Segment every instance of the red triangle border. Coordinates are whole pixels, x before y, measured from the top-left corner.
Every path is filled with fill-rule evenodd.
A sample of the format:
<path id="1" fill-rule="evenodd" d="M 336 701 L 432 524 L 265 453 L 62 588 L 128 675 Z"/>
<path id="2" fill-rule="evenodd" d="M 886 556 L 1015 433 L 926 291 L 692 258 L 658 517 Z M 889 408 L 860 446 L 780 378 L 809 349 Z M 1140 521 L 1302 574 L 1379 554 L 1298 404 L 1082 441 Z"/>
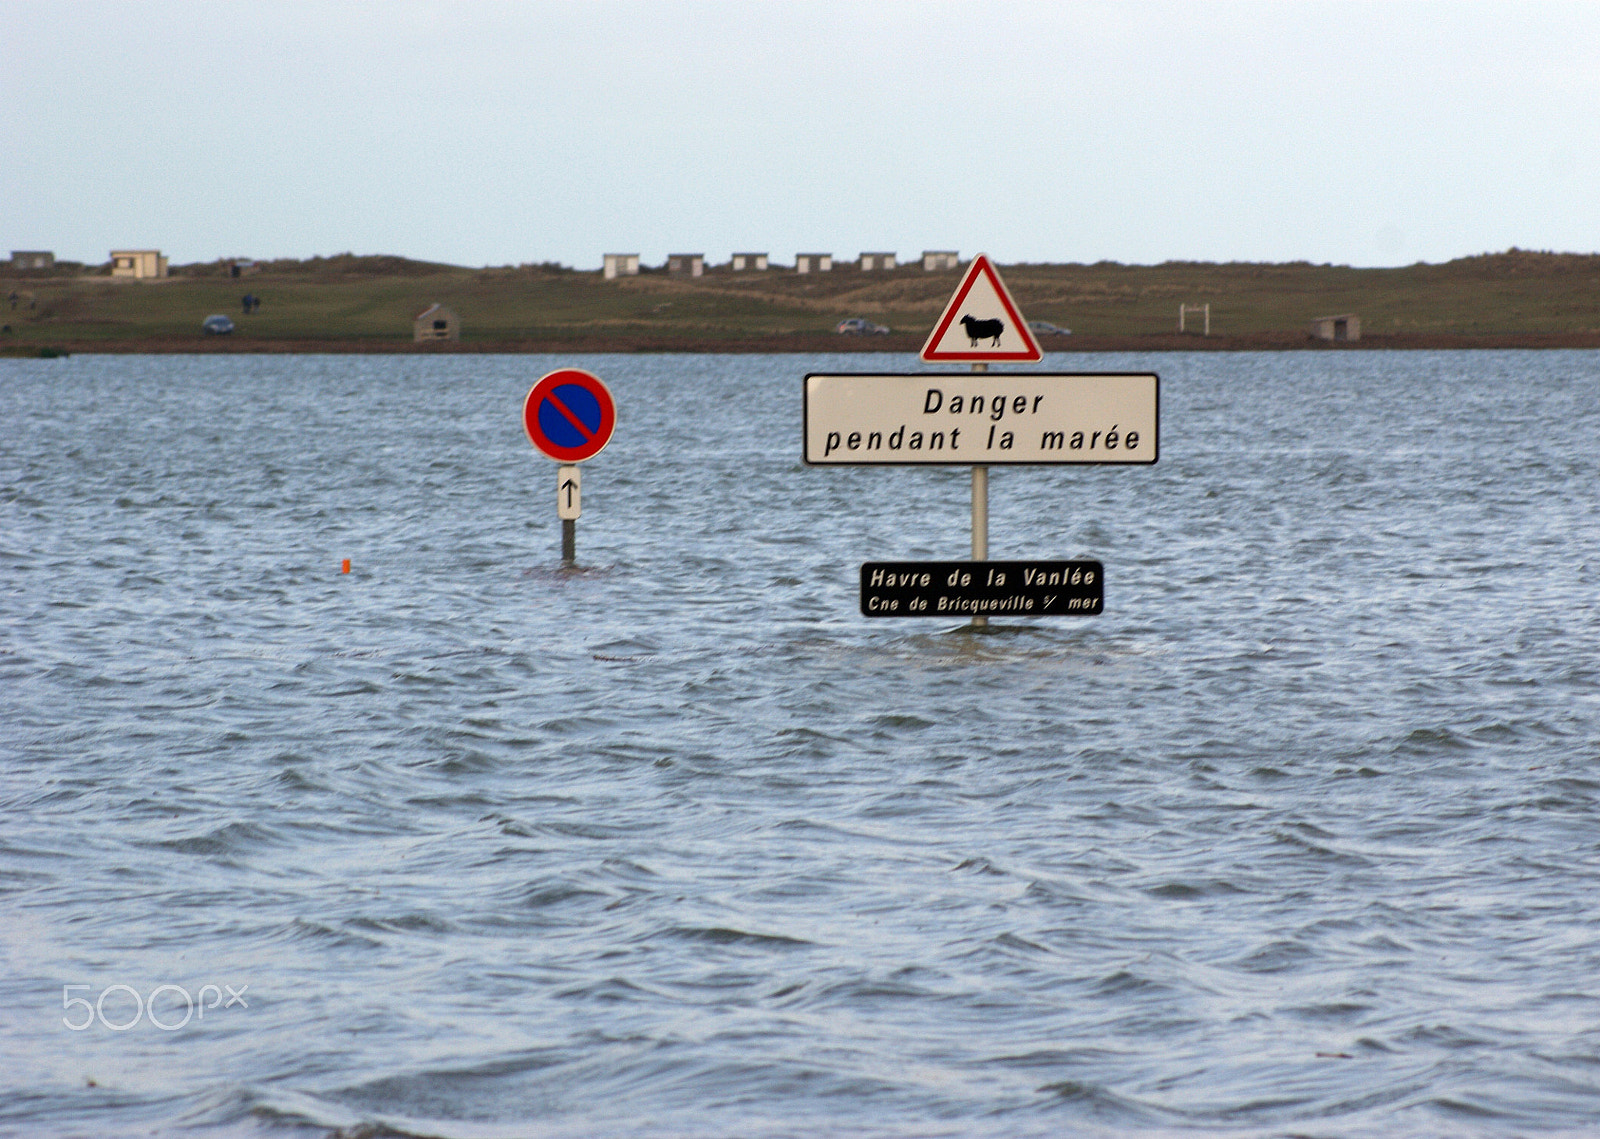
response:
<path id="1" fill-rule="evenodd" d="M 978 254 L 973 260 L 966 275 L 949 302 L 940 320 L 921 351 L 920 358 L 927 362 L 1037 362 L 1043 359 L 1043 353 L 1023 319 L 1008 291 L 986 254 Z M 939 352 L 935 350 L 954 321 L 960 306 L 981 274 L 987 276 L 1008 316 L 1028 346 L 1025 350 L 1005 352 L 977 350 Z"/>

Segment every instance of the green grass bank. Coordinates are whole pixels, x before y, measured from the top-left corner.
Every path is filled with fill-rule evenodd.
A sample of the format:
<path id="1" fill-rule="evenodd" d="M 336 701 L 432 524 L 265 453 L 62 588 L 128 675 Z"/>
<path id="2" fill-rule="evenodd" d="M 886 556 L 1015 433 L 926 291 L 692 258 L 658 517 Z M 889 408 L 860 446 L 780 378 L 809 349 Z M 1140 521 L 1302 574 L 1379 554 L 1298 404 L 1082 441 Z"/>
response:
<path id="1" fill-rule="evenodd" d="M 33 356 L 46 346 L 72 351 L 771 351 L 916 350 L 959 280 L 959 271 L 925 272 L 918 264 L 886 272 L 862 272 L 847 264 L 825 274 L 798 275 L 791 268 L 744 274 L 713 266 L 700 278 L 673 277 L 659 270 L 617 280 L 551 265 L 472 269 L 385 257 L 344 256 L 264 263 L 256 274 L 233 279 L 225 262 L 177 266 L 166 280 L 111 279 L 103 270 L 70 275 L 0 270 L 0 353 Z M 1329 348 L 1308 335 L 1312 317 L 1351 312 L 1361 317 L 1362 341 L 1347 348 L 1479 346 L 1600 346 L 1600 256 L 1510 251 L 1431 265 L 1368 269 L 1304 263 L 1040 264 L 1003 265 L 1000 270 L 1026 317 L 1072 328 L 1074 336 L 1046 341 L 1046 349 Z M 447 305 L 461 316 L 462 340 L 455 345 L 413 345 L 412 318 L 433 302 Z M 1176 334 L 1179 305 L 1211 305 L 1211 337 Z M 894 329 L 889 336 L 845 337 L 833 332 L 838 321 L 863 316 Z M 229 337 L 204 337 L 199 326 L 213 312 L 230 316 L 237 328 Z M 260 310 L 246 316 L 240 300 L 247 291 L 261 298 Z"/>

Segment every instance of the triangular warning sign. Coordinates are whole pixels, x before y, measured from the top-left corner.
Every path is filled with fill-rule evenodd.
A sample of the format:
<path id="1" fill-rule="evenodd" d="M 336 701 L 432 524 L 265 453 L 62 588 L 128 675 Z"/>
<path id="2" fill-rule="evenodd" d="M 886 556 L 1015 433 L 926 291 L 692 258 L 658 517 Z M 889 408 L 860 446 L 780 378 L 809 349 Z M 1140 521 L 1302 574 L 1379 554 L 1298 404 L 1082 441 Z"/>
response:
<path id="1" fill-rule="evenodd" d="M 1016 305 L 987 256 L 981 253 L 975 257 L 920 353 L 922 360 L 932 362 L 1039 362 L 1043 354 Z"/>

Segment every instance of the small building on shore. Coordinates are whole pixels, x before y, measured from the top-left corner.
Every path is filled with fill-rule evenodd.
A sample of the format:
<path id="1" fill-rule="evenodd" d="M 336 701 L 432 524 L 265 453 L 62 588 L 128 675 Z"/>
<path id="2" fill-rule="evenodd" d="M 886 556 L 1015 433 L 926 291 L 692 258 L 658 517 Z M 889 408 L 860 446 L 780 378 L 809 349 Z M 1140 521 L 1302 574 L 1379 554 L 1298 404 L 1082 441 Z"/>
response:
<path id="1" fill-rule="evenodd" d="M 796 257 L 796 273 L 801 274 L 817 272 L 831 272 L 833 261 L 831 253 L 798 253 Z"/>
<path id="2" fill-rule="evenodd" d="M 924 271 L 932 272 L 958 269 L 960 265 L 959 255 L 958 251 L 924 251 L 922 255 L 922 264 Z"/>
<path id="3" fill-rule="evenodd" d="M 11 251 L 10 266 L 13 270 L 49 270 L 55 267 L 55 258 L 52 251 L 15 251 Z"/>
<path id="4" fill-rule="evenodd" d="M 158 250 L 113 250 L 111 254 L 111 276 L 116 277 L 143 279 L 164 278 L 168 276 L 168 258 L 161 255 Z"/>
<path id="5" fill-rule="evenodd" d="M 460 341 L 460 327 L 458 315 L 448 307 L 435 303 L 414 318 L 413 327 L 415 343 L 434 341 Z"/>
<path id="6" fill-rule="evenodd" d="M 1334 341 L 1360 341 L 1360 317 L 1355 314 L 1339 314 L 1314 318 L 1310 323 L 1309 330 L 1312 338 Z"/>
<path id="7" fill-rule="evenodd" d="M 608 253 L 603 255 L 603 279 L 614 279 L 620 276 L 634 276 L 639 274 L 640 260 L 640 255 L 636 253 Z"/>
<path id="8" fill-rule="evenodd" d="M 896 268 L 896 254 L 892 252 L 863 252 L 859 256 L 858 267 L 862 272 L 892 270 Z"/>
<path id="9" fill-rule="evenodd" d="M 735 272 L 755 271 L 762 272 L 767 271 L 769 258 L 767 253 L 731 253 L 731 269 Z"/>
<path id="10" fill-rule="evenodd" d="M 672 275 L 684 275 L 692 277 L 699 277 L 703 275 L 704 269 L 704 255 L 700 253 L 681 253 L 677 254 L 669 254 L 667 260 L 667 272 Z"/>

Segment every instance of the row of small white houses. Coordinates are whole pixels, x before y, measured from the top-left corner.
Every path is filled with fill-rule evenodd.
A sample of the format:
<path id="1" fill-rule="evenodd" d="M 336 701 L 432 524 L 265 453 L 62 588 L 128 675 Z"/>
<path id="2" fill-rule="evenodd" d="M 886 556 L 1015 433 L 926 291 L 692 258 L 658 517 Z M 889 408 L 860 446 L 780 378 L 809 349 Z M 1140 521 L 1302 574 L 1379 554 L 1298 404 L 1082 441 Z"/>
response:
<path id="1" fill-rule="evenodd" d="M 110 255 L 111 263 L 111 275 L 115 277 L 160 278 L 168 276 L 169 269 L 168 258 L 156 250 L 113 250 Z M 56 267 L 56 259 L 53 251 L 26 251 L 12 250 L 10 260 L 10 268 L 18 270 L 50 270 Z"/>
<path id="2" fill-rule="evenodd" d="M 640 255 L 636 253 L 608 253 L 603 255 L 603 276 L 607 279 L 638 275 L 640 271 Z M 669 274 L 699 277 L 705 272 L 705 256 L 699 253 L 668 254 L 665 268 Z M 743 252 L 731 254 L 729 265 L 732 272 L 765 272 L 771 268 L 768 253 Z M 832 253 L 798 253 L 795 257 L 795 273 L 802 274 L 831 271 L 835 266 Z M 862 252 L 854 264 L 861 271 L 883 271 L 896 269 L 900 263 L 895 252 Z M 930 272 L 960 268 L 958 251 L 924 251 L 921 258 L 922 268 Z"/>
<path id="3" fill-rule="evenodd" d="M 116 250 L 111 253 L 112 275 L 139 278 L 159 278 L 168 276 L 168 258 L 156 250 Z M 640 255 L 635 253 L 609 253 L 604 255 L 604 275 L 607 279 L 640 274 Z M 701 253 L 669 254 L 666 265 L 668 273 L 699 277 L 705 270 L 705 257 Z M 48 269 L 55 265 L 54 253 L 47 251 L 12 251 L 11 267 L 15 269 Z M 800 274 L 831 271 L 835 263 L 831 253 L 801 253 L 796 255 L 795 271 Z M 862 252 L 855 263 L 863 271 L 895 270 L 899 263 L 894 252 Z M 730 265 L 733 272 L 766 271 L 770 268 L 769 254 L 761 253 L 732 253 Z M 924 270 L 935 271 L 960 268 L 958 251 L 924 251 L 921 259 Z"/>

